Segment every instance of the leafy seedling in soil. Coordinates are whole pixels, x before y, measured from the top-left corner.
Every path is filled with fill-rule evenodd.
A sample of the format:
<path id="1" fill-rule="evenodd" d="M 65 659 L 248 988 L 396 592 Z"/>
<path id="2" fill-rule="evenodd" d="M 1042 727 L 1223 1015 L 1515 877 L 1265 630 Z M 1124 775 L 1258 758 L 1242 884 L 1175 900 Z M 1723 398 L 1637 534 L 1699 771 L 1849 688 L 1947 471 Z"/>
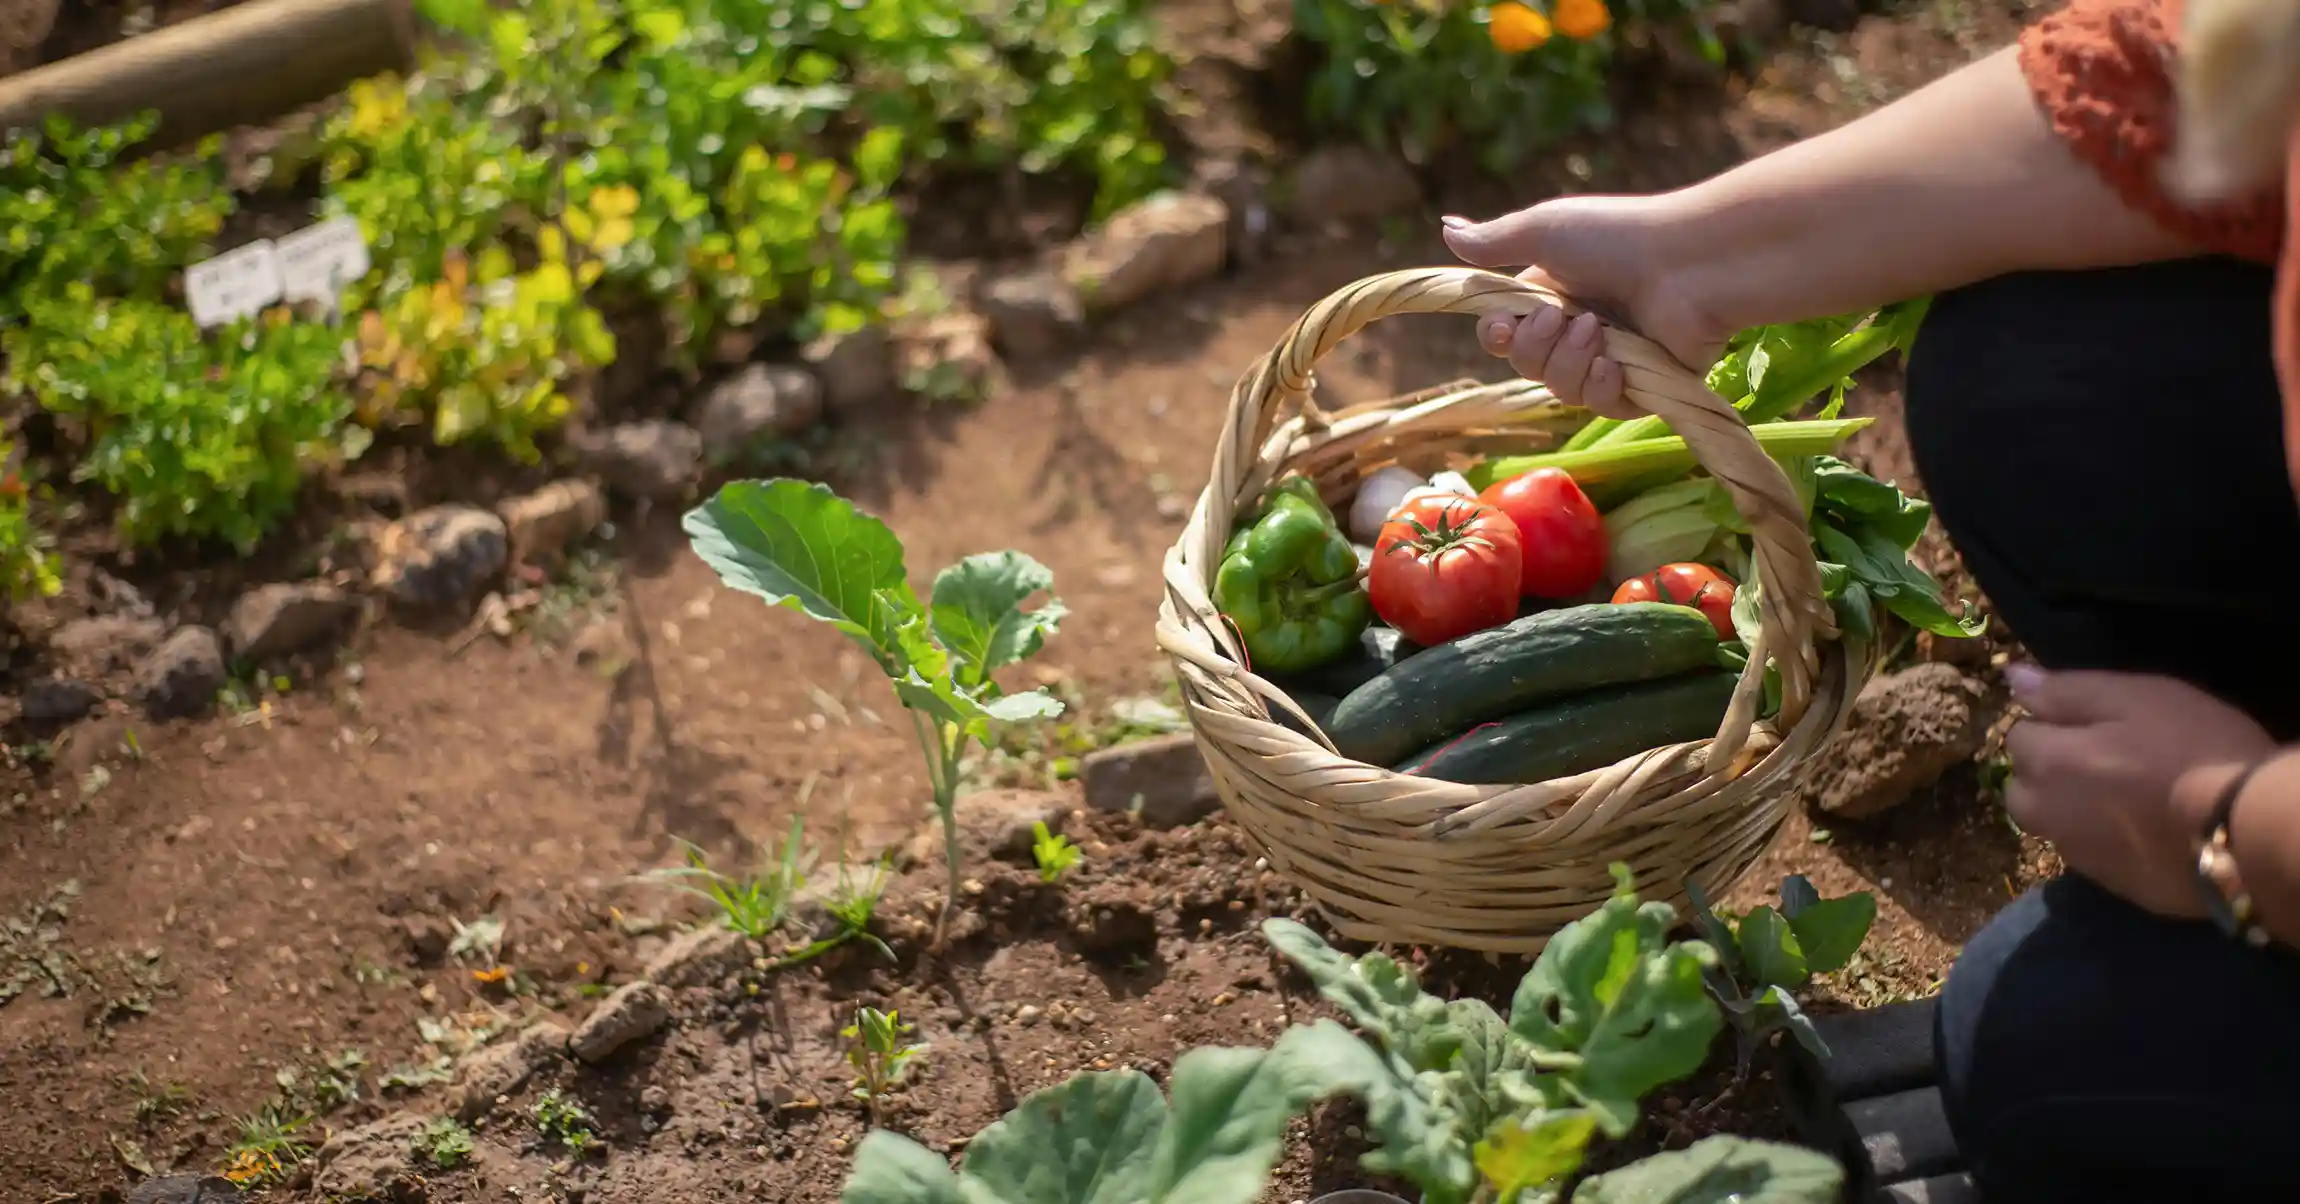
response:
<path id="1" fill-rule="evenodd" d="M 1301 925 L 1273 918 L 1263 933 L 1373 1039 L 1370 1044 L 1329 1019 L 1287 1029 L 1269 1049 L 1208 1048 L 1188 1051 L 1173 1064 L 1170 1102 L 1139 1072 L 1086 1073 L 1035 1094 L 972 1140 L 956 1175 L 944 1157 L 883 1129 L 864 1139 L 842 1198 L 844 1204 L 1025 1204 L 1123 1200 L 1131 1204 L 1252 1204 L 1264 1196 L 1289 1123 L 1318 1101 L 1342 1093 L 1361 1097 L 1379 1147 L 1362 1161 L 1369 1170 L 1400 1175 L 1421 1188 L 1423 1204 L 1559 1204 L 1596 1134 L 1626 1134 L 1644 1093 L 1697 1069 L 1722 1024 L 1700 975 L 1713 956 L 1701 942 L 1666 942 L 1675 916 L 1665 904 L 1639 905 L 1625 883 L 1612 903 L 1559 933 L 1521 984 L 1507 1020 L 1479 999 L 1443 1000 L 1423 995 L 1410 973 L 1383 954 L 1348 959 Z M 1819 1152 L 1729 1137 L 1716 1137 L 1573 1184 L 1573 1204 L 1720 1204 L 1739 1199 L 1785 1204 L 1833 1204 L 1842 1190 L 1843 1170 Z"/>
<path id="2" fill-rule="evenodd" d="M 778 851 L 772 851 L 759 872 L 743 878 L 712 869 L 703 850 L 682 840 L 687 865 L 654 870 L 642 878 L 667 884 L 706 900 L 716 907 L 725 926 L 747 938 L 763 942 L 781 929 L 790 917 L 792 904 L 808 879 L 803 847 L 803 818 L 794 815 L 789 835 Z"/>
<path id="3" fill-rule="evenodd" d="M 960 886 L 961 856 L 954 805 L 969 748 L 993 745 L 997 725 L 1055 717 L 1063 704 L 1042 690 L 1008 694 L 993 678 L 994 671 L 1036 655 L 1067 612 L 1051 592 L 1052 572 L 1026 554 L 1008 551 L 972 555 L 940 571 L 923 603 L 909 582 L 902 543 L 885 525 L 823 485 L 791 479 L 732 482 L 683 520 L 695 551 L 729 585 L 832 626 L 864 648 L 892 682 L 900 703 L 910 711 L 945 840 L 947 888 L 934 936 L 939 948 Z M 1042 592 L 1047 598 L 1033 610 L 1023 607 Z"/>
<path id="4" fill-rule="evenodd" d="M 442 1116 L 431 1119 L 412 1140 L 412 1151 L 419 1159 L 440 1170 L 453 1169 L 469 1159 L 476 1149 L 473 1134 L 453 1117 Z"/>
<path id="5" fill-rule="evenodd" d="M 279 1181 L 308 1154 L 310 1146 L 300 1137 L 300 1131 L 313 1119 L 307 1114 L 292 1113 L 277 1100 L 238 1120 L 239 1137 L 226 1149 L 222 1176 L 244 1189 Z"/>
<path id="6" fill-rule="evenodd" d="M 1700 932 L 1719 956 L 1704 978 L 1739 1037 L 1736 1086 L 1747 1077 L 1760 1039 L 1783 1029 L 1815 1057 L 1828 1058 L 1829 1048 L 1791 994 L 1808 986 L 1814 975 L 1840 970 L 1848 964 L 1871 929 L 1877 909 L 1873 893 L 1863 892 L 1825 900 L 1803 875 L 1790 875 L 1780 885 L 1781 908 L 1761 904 L 1740 915 L 1715 908 L 1695 881 L 1685 882 Z"/>
<path id="7" fill-rule="evenodd" d="M 174 1080 L 156 1084 L 143 1069 L 137 1068 L 128 1075 L 127 1084 L 136 1096 L 133 1114 L 136 1125 L 143 1127 L 182 1113 L 190 1104 L 190 1093 L 182 1082 Z"/>
<path id="8" fill-rule="evenodd" d="M 1080 849 L 1062 836 L 1052 833 L 1042 820 L 1033 823 L 1033 856 L 1042 882 L 1049 884 L 1057 882 L 1082 859 L 1082 853 Z"/>
<path id="9" fill-rule="evenodd" d="M 539 1097 L 533 1107 L 533 1117 L 538 1131 L 546 1142 L 559 1144 L 575 1157 L 581 1158 L 597 1144 L 595 1121 L 586 1108 L 558 1088 L 552 1088 Z"/>
<path id="10" fill-rule="evenodd" d="M 905 1079 L 914 1061 L 928 1050 L 927 1045 L 909 1040 L 915 1026 L 901 1023 L 897 1011 L 882 1012 L 866 1006 L 859 1008 L 854 1022 L 840 1032 L 848 1044 L 846 1057 L 857 1073 L 851 1095 L 866 1104 L 877 1124 L 886 1096 Z"/>

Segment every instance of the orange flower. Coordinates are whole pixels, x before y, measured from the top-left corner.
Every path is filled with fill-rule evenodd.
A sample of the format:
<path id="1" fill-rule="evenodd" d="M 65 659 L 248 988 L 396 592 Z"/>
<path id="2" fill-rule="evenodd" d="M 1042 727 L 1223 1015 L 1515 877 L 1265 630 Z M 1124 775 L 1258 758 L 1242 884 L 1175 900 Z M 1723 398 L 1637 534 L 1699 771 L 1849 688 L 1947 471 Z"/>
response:
<path id="1" fill-rule="evenodd" d="M 1580 40 L 1593 38 L 1605 32 L 1611 25 L 1611 17 L 1604 0 L 1555 0 L 1555 27 L 1558 32 L 1569 38 Z"/>
<path id="2" fill-rule="evenodd" d="M 1489 14 L 1489 35 L 1494 45 L 1505 54 L 1518 54 L 1538 48 L 1552 37 L 1552 27 L 1548 18 L 1531 6 L 1511 1 L 1493 5 Z"/>

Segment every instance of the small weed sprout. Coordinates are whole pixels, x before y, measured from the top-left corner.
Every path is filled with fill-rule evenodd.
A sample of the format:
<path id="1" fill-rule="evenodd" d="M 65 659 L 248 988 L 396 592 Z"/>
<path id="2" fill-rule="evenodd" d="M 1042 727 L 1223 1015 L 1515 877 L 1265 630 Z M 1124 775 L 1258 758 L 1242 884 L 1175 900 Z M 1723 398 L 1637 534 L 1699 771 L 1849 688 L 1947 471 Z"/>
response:
<path id="1" fill-rule="evenodd" d="M 889 872 L 888 858 L 882 857 L 872 864 L 866 876 L 855 878 L 850 867 L 842 863 L 838 884 L 824 903 L 825 910 L 838 927 L 818 953 L 851 940 L 865 943 L 875 948 L 891 962 L 896 960 L 892 950 L 868 929 L 885 891 Z"/>
<path id="2" fill-rule="evenodd" d="M 843 1029 L 841 1035 L 848 1043 L 847 1058 L 857 1072 L 852 1095 L 869 1106 L 875 1123 L 885 1097 L 904 1080 L 913 1061 L 927 1050 L 927 1045 L 909 1040 L 915 1027 L 901 1022 L 897 1011 L 881 1012 L 865 1005 L 858 1010 L 854 1023 Z"/>
<path id="3" fill-rule="evenodd" d="M 439 1116 L 429 1121 L 413 1140 L 412 1149 L 418 1158 L 441 1170 L 453 1169 L 468 1159 L 475 1151 L 474 1135 L 453 1117 Z"/>
<path id="4" fill-rule="evenodd" d="M 135 1093 L 134 1120 L 140 1126 L 146 1126 L 183 1112 L 190 1103 L 190 1092 L 180 1081 L 170 1080 L 164 1083 L 156 1083 L 139 1067 L 128 1076 L 127 1084 Z"/>
<path id="5" fill-rule="evenodd" d="M 1034 840 L 1032 852 L 1042 882 L 1050 884 L 1058 882 L 1067 872 L 1078 864 L 1082 857 L 1080 849 L 1062 836 L 1052 833 L 1042 820 L 1033 823 Z"/>
<path id="6" fill-rule="evenodd" d="M 682 841 L 687 865 L 650 871 L 642 878 L 666 884 L 711 902 L 729 928 L 749 939 L 763 941 L 782 928 L 807 877 L 803 845 L 803 818 L 794 816 L 788 838 L 757 874 L 745 878 L 729 875 L 709 867 L 707 855 L 698 846 Z"/>
<path id="7" fill-rule="evenodd" d="M 596 1144 L 595 1123 L 590 1113 L 578 1102 L 556 1087 L 540 1096 L 534 1105 L 533 1114 L 537 1128 L 545 1140 L 563 1146 L 572 1156 L 581 1157 Z"/>
<path id="8" fill-rule="evenodd" d="M 238 1120 L 239 1137 L 226 1150 L 222 1176 L 243 1188 L 262 1186 L 284 1178 L 290 1168 L 300 1163 L 310 1149 L 298 1133 L 312 1118 L 307 1114 L 292 1114 L 276 1101 Z"/>

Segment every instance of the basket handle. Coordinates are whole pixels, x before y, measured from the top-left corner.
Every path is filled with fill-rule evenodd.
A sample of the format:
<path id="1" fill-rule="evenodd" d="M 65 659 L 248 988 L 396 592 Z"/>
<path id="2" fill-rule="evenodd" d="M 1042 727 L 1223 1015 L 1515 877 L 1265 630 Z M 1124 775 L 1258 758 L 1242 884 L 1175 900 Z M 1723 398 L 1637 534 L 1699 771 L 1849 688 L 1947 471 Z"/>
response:
<path id="1" fill-rule="evenodd" d="M 1754 563 L 1761 583 L 1761 633 L 1709 760 L 1720 768 L 1740 751 L 1762 698 L 1766 660 L 1771 657 L 1780 669 L 1782 693 L 1779 727 L 1792 726 L 1809 704 L 1820 662 L 1816 640 L 1836 635 L 1835 617 L 1826 600 L 1803 508 L 1783 470 L 1762 449 L 1735 408 L 1656 342 L 1611 323 L 1603 327 L 1603 354 L 1622 365 L 1625 397 L 1633 406 L 1663 418 L 1706 470 L 1723 485 L 1751 530 Z M 1234 386 L 1228 418 L 1218 443 L 1207 500 L 1220 499 L 1224 513 L 1215 516 L 1201 505 L 1189 549 L 1210 581 L 1228 531 L 1228 517 L 1255 501 L 1241 494 L 1268 484 L 1260 468 L 1264 444 L 1282 417 L 1293 410 L 1314 414 L 1314 366 L 1346 339 L 1378 319 L 1401 314 L 1438 313 L 1526 316 L 1543 304 L 1585 309 L 1550 289 L 1502 274 L 1463 266 L 1396 271 L 1359 279 L 1316 303 Z"/>

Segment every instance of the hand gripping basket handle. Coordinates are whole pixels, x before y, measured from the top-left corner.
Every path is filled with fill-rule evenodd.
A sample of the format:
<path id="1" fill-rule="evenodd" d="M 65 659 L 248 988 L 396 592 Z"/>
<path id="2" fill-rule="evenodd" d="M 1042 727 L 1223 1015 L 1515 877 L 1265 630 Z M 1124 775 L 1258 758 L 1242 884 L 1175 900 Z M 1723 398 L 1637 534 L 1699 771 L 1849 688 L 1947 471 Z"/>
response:
<path id="1" fill-rule="evenodd" d="M 1820 662 L 1814 640 L 1835 634 L 1834 616 L 1825 598 L 1803 508 L 1783 470 L 1763 450 L 1734 407 L 1654 341 L 1610 323 L 1603 328 L 1604 353 L 1623 368 L 1625 395 L 1635 407 L 1663 418 L 1707 471 L 1723 485 L 1750 528 L 1760 588 L 1761 633 L 1709 761 L 1721 767 L 1741 748 L 1760 703 L 1768 655 L 1779 664 L 1782 692 L 1779 727 L 1793 726 L 1809 705 Z M 1260 460 L 1265 442 L 1283 415 L 1313 409 L 1314 366 L 1343 341 L 1377 319 L 1402 314 L 1527 315 L 1543 303 L 1578 309 L 1571 300 L 1543 287 L 1482 269 L 1448 267 L 1399 271 L 1364 278 L 1331 294 L 1311 308 L 1235 386 L 1207 492 L 1182 550 L 1210 582 L 1235 512 L 1267 483 Z"/>

